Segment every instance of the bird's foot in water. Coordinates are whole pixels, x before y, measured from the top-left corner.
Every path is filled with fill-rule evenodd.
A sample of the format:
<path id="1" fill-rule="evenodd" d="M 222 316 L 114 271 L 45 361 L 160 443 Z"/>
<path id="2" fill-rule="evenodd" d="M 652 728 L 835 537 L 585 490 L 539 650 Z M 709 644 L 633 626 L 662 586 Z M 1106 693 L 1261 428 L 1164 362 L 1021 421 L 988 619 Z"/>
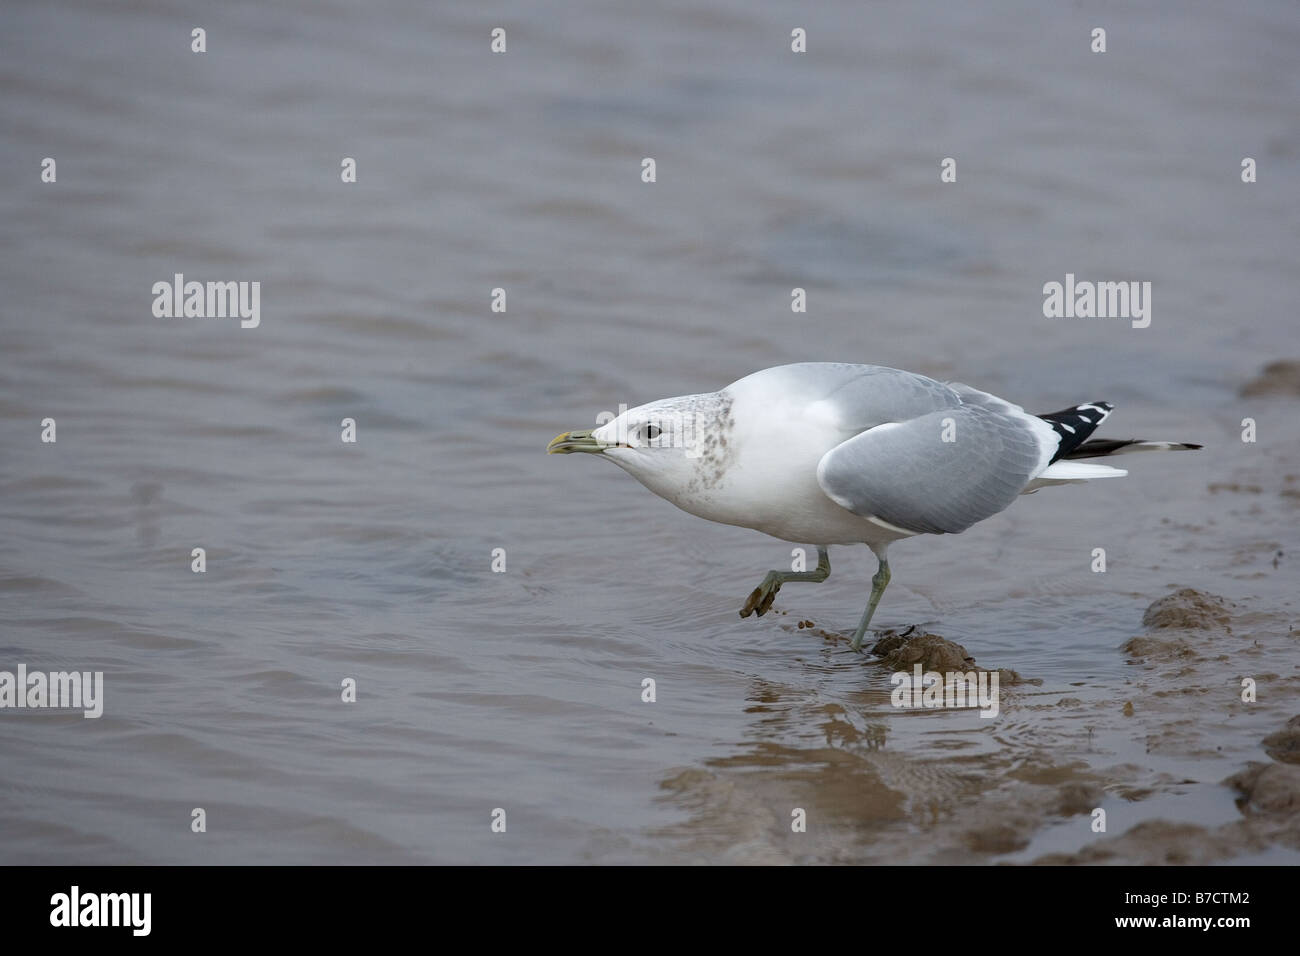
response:
<path id="1" fill-rule="evenodd" d="M 740 616 L 744 618 L 754 614 L 761 617 L 769 610 L 776 595 L 780 590 L 782 582 L 778 572 L 772 571 L 767 574 L 760 585 L 751 592 L 744 606 L 739 612 Z"/>
<path id="2" fill-rule="evenodd" d="M 889 627 L 885 627 L 874 630 L 869 629 L 862 636 L 864 642 L 857 644 L 851 644 L 851 650 L 860 651 L 866 642 L 866 638 L 870 637 L 871 641 L 868 652 L 877 656 L 882 656 L 906 644 L 915 637 L 920 637 L 927 633 L 922 625 L 911 624 L 900 630 Z"/>

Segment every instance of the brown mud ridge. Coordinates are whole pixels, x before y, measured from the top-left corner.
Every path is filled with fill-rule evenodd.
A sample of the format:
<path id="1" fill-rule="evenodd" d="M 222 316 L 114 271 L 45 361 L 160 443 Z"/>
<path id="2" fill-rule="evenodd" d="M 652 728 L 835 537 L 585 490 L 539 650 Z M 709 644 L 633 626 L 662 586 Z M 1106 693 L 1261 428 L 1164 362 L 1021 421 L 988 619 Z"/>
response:
<path id="1" fill-rule="evenodd" d="M 1257 377 L 1244 385 L 1240 390 L 1241 397 L 1252 397 L 1264 395 L 1277 395 L 1300 396 L 1300 360 L 1279 360 L 1267 364 Z"/>
<path id="2" fill-rule="evenodd" d="M 1300 635 L 1284 612 L 1244 607 L 1207 592 L 1183 588 L 1153 602 L 1143 616 L 1145 632 L 1116 647 L 1133 672 L 1124 681 L 1050 688 L 1002 670 L 1001 712 L 996 718 L 904 713 L 892 708 L 880 681 L 840 704 L 802 690 L 761 682 L 752 697 L 767 729 L 750 748 L 700 767 L 672 770 L 662 782 L 668 800 L 687 810 L 691 819 L 658 832 L 706 863 L 910 863 L 1177 864 L 1240 861 L 1294 863 L 1300 850 Z M 884 633 L 875 646 L 876 665 L 895 670 L 971 671 L 976 666 L 963 646 L 919 629 Z M 791 834 L 792 807 L 807 812 L 807 832 Z M 1105 831 L 1097 831 L 1097 809 L 1105 810 Z M 799 740 L 811 728 L 819 739 Z"/>
<path id="3" fill-rule="evenodd" d="M 881 632 L 882 636 L 871 648 L 870 652 L 880 658 L 879 663 L 893 672 L 910 671 L 919 663 L 923 671 L 944 673 L 957 672 L 996 672 L 999 676 L 999 684 L 1004 687 L 1027 682 L 1017 672 L 1007 669 L 991 669 L 978 666 L 965 647 L 936 634 L 910 627 L 900 631 L 888 629 Z"/>

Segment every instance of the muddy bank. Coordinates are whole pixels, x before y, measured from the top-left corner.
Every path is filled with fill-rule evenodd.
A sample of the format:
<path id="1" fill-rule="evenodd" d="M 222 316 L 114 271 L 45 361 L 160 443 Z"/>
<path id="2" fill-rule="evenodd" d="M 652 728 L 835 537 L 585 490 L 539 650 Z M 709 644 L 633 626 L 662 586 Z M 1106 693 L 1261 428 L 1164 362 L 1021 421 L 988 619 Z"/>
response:
<path id="1" fill-rule="evenodd" d="M 1239 815 L 1219 826 L 1157 818 L 1116 829 L 1122 814 L 1112 814 L 1106 834 L 1074 852 L 1045 854 L 1035 863 L 1221 863 L 1244 857 L 1283 862 L 1286 850 L 1300 852 L 1300 766 L 1300 716 L 1286 714 L 1300 702 L 1297 645 L 1300 635 L 1277 617 L 1270 626 L 1218 596 L 1191 589 L 1182 589 L 1153 603 L 1143 618 L 1149 632 L 1126 642 L 1122 649 L 1142 672 L 1118 720 L 1104 709 L 1089 716 L 1111 725 L 1128 724 L 1130 733 L 1145 744 L 1145 752 L 1187 761 L 1188 779 L 1158 779 L 1140 766 L 1111 768 L 1108 789 L 1116 793 L 1130 787 L 1136 804 L 1159 793 L 1180 793 L 1215 784 L 1208 771 L 1234 750 L 1245 759 L 1257 753 L 1265 760 L 1246 760 L 1246 767 L 1216 781 L 1230 792 Z M 1275 727 L 1268 734 L 1242 733 L 1241 724 Z M 1255 745 L 1238 747 L 1242 736 Z"/>
<path id="2" fill-rule="evenodd" d="M 1179 587 L 1151 603 L 1142 617 L 1143 631 L 1115 648 L 1133 673 L 1121 686 L 1042 687 L 1041 682 L 1001 667 L 1001 714 L 990 722 L 971 716 L 900 713 L 888 704 L 889 673 L 919 664 L 928 671 L 982 670 L 965 647 L 917 627 L 883 634 L 861 666 L 870 677 L 857 711 L 767 686 L 758 696 L 788 723 L 814 723 L 824 740 L 805 749 L 769 743 L 703 767 L 672 772 L 662 782 L 666 799 L 693 810 L 690 822 L 660 831 L 703 861 L 733 862 L 1134 863 L 1293 862 L 1300 859 L 1300 732 L 1297 634 L 1282 615 L 1253 611 L 1207 591 Z M 836 644 L 848 638 L 800 620 L 798 626 Z M 792 815 L 802 810 L 810 823 L 802 834 L 791 829 Z M 912 722 L 932 722 L 935 730 L 914 735 Z M 744 820 L 743 839 L 733 831 Z"/>

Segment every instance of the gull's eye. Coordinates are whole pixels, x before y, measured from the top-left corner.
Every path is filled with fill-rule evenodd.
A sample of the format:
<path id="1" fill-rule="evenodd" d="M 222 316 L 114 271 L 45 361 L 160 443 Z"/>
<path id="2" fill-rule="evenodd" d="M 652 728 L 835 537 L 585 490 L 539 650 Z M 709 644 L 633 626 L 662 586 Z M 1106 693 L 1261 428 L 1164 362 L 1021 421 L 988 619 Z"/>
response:
<path id="1" fill-rule="evenodd" d="M 659 426 L 652 424 L 648 424 L 645 428 L 643 433 L 645 438 L 648 440 L 653 440 L 659 437 L 661 433 L 661 430 Z"/>

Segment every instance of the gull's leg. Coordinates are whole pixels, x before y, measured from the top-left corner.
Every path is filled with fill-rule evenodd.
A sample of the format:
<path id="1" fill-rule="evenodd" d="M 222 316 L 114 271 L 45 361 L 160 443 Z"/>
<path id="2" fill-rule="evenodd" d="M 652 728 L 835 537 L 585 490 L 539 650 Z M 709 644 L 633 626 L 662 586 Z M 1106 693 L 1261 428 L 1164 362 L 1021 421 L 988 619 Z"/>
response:
<path id="1" fill-rule="evenodd" d="M 872 589 L 868 604 L 854 637 L 851 646 L 852 651 L 860 651 L 867 628 L 881 597 L 891 578 L 889 566 L 886 558 L 880 557 L 878 570 L 872 578 Z"/>
<path id="2" fill-rule="evenodd" d="M 818 546 L 819 561 L 814 570 L 801 572 L 770 570 L 761 583 L 750 595 L 744 606 L 739 613 L 742 618 L 754 613 L 761 617 L 769 608 L 783 583 L 794 581 L 823 582 L 831 571 L 827 547 Z"/>

